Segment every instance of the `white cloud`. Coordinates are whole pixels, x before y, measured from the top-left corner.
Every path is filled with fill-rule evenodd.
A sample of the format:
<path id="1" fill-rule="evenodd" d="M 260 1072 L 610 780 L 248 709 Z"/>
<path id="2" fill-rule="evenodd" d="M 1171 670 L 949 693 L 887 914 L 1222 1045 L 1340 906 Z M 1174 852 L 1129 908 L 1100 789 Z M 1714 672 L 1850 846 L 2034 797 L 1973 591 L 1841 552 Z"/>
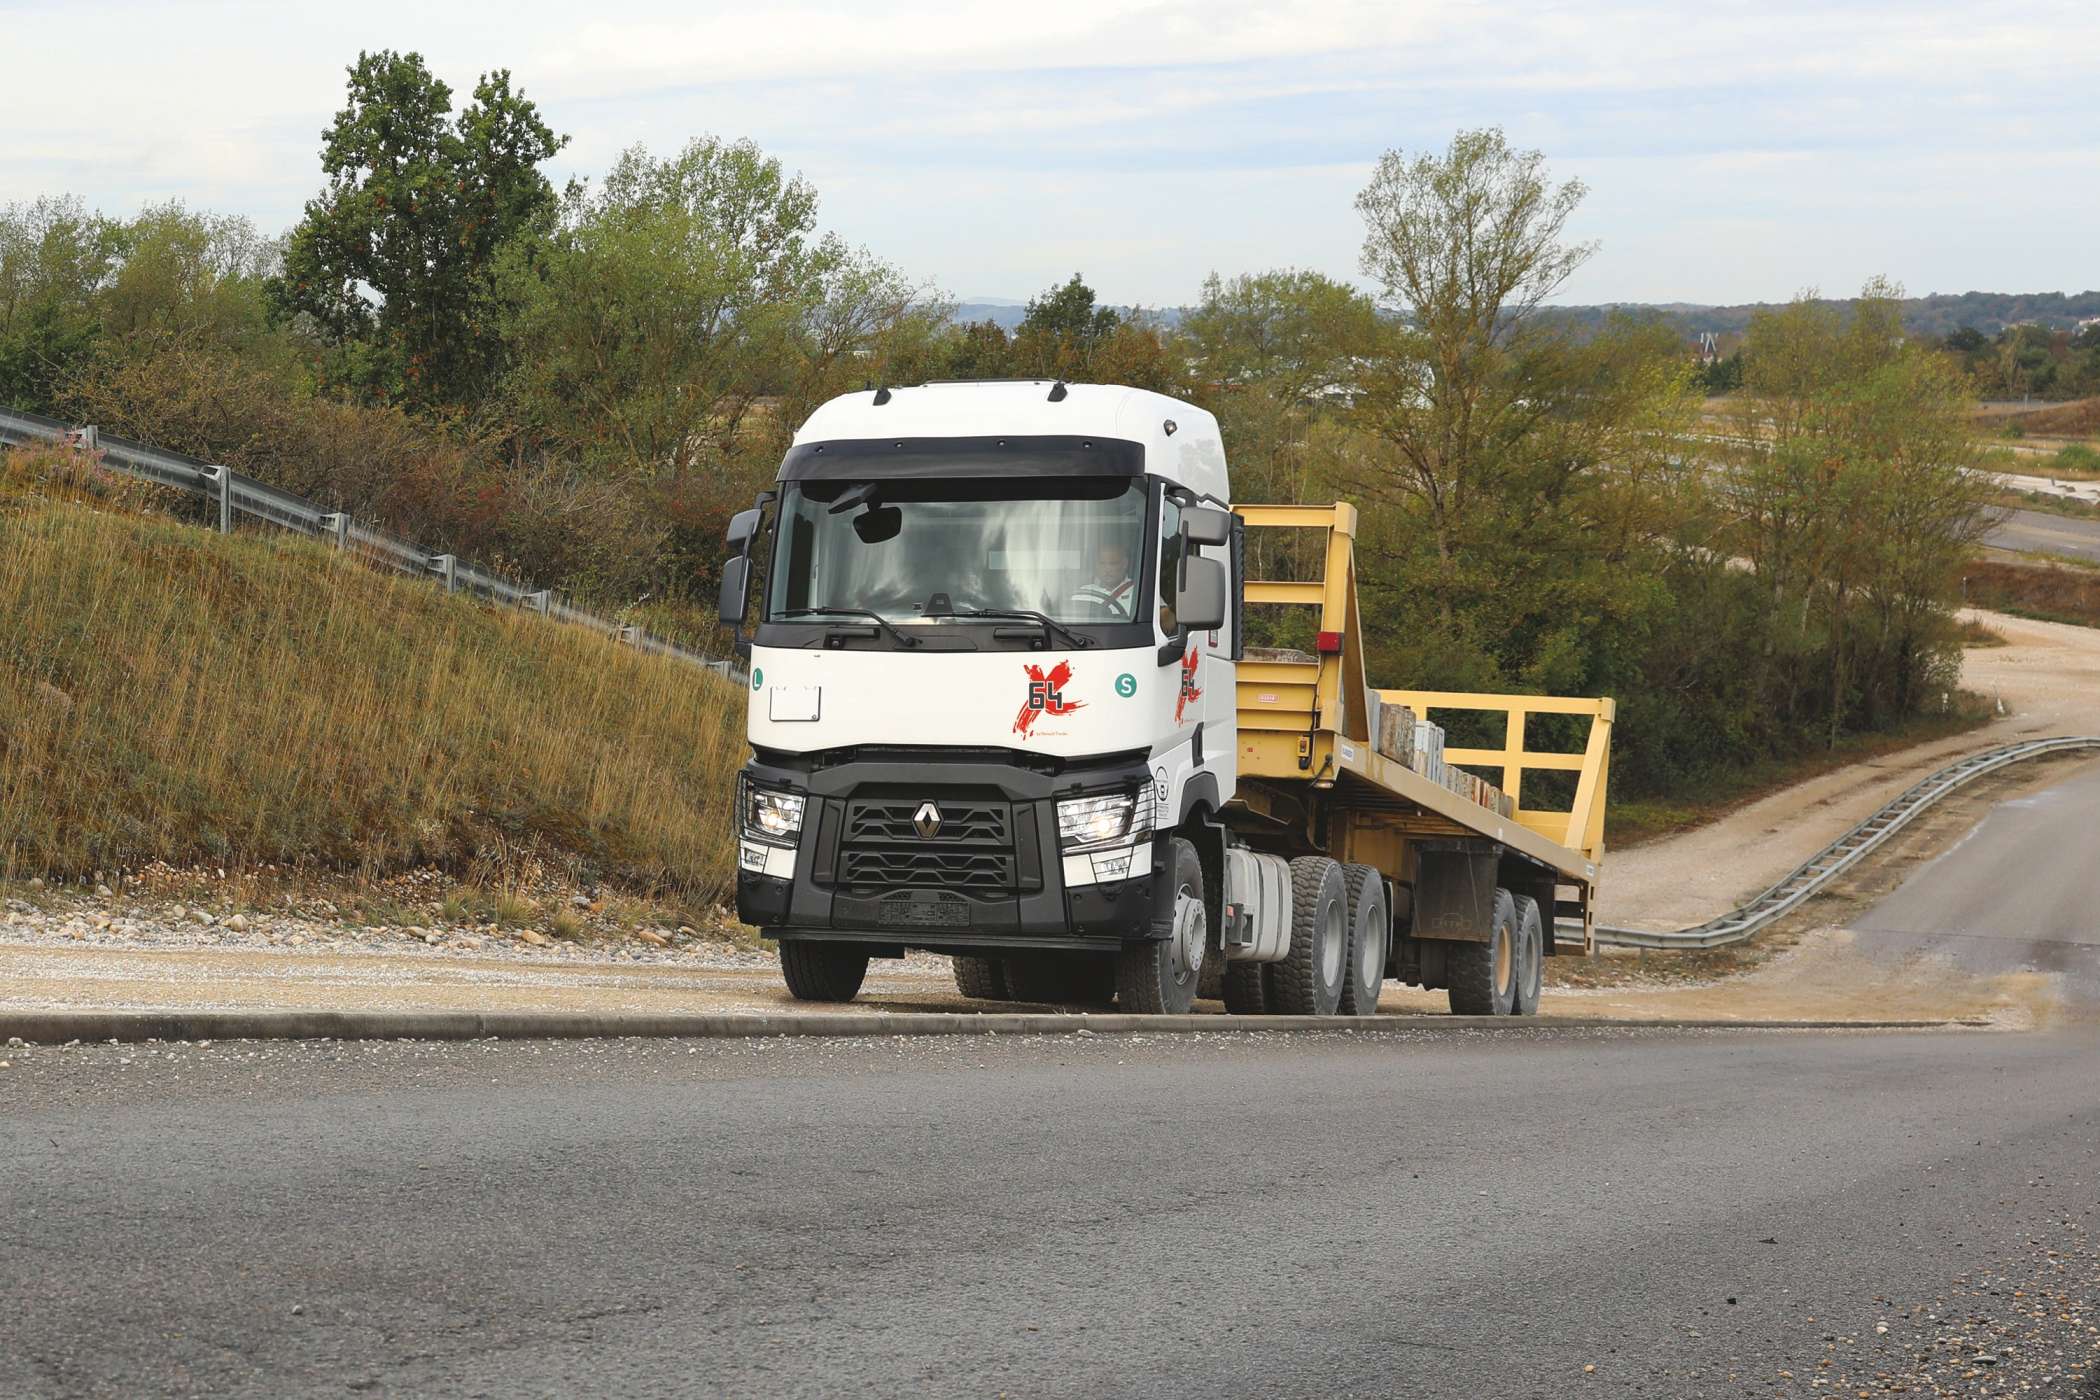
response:
<path id="1" fill-rule="evenodd" d="M 286 6 L 42 0 L 5 9 L 12 47 L 53 61 L 12 67 L 0 95 L 0 200 L 68 189 L 113 210 L 171 195 L 285 226 L 320 182 L 314 154 L 359 48 L 417 49 L 462 93 L 483 69 L 504 66 L 573 142 L 557 173 L 591 174 L 634 140 L 665 150 L 700 132 L 751 137 L 817 182 L 833 227 L 955 291 L 1025 296 L 1080 266 L 1110 298 L 1160 303 L 1191 296 L 1204 271 L 1292 262 L 1350 275 L 1359 234 L 1348 201 L 1382 148 L 1441 144 L 1457 126 L 1498 122 L 1592 186 L 1579 231 L 1605 247 L 1572 291 L 1593 298 L 1782 296 L 1804 281 L 1846 286 L 1862 266 L 1924 285 L 2068 286 L 2096 279 L 2079 234 L 2095 225 L 2100 7 L 2084 4 L 1574 3 L 1251 3 L 1247 0 L 1066 1 L 1054 6 L 972 3 L 598 4 Z M 2051 195 L 2047 209 L 1989 197 L 2016 170 Z"/>

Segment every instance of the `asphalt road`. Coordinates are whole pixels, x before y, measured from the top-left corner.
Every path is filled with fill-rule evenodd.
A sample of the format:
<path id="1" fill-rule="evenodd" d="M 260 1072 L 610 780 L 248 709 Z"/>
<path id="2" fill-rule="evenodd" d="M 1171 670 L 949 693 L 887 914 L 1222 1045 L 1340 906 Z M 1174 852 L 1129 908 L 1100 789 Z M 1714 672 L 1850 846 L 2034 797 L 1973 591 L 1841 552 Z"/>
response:
<path id="1" fill-rule="evenodd" d="M 1 1075 L 0 1394 L 468 1394 L 1477 1396 L 1831 1394 L 1951 1364 L 2009 1384 L 2029 1363 L 2066 1385 L 2072 1360 L 2096 1367 L 2094 1213 L 2100 1194 L 2100 1079 L 2089 1034 L 1422 1032 L 1375 1040 L 1282 1036 L 566 1044 L 184 1046 L 15 1050 Z M 2022 1321 L 2029 1300 L 2069 1279 L 2065 1321 Z"/>
<path id="2" fill-rule="evenodd" d="M 1155 1395 L 1448 1397 L 2027 1394 L 2100 1399 L 2100 1029 L 2082 1012 L 2048 1032 L 1847 1033 L 1413 1028 L 1378 1037 L 1258 1034 L 770 1041 L 77 1047 L 0 1049 L 0 1395 L 287 1394 Z M 2005 805 L 1858 923 L 1861 941 L 1891 957 L 1933 951 L 1984 971 L 2038 964 L 2092 988 L 2100 774 Z"/>
<path id="3" fill-rule="evenodd" d="M 2100 1002 L 2100 862 L 2094 859 L 2096 832 L 2100 832 L 2100 769 L 2032 795 L 2000 803 L 1954 847 L 1912 873 L 1896 891 L 1853 924 L 1862 948 L 1887 956 L 1938 955 L 1970 971 L 1990 973 L 2026 968 L 2060 974 L 2068 997 L 2085 1008 Z"/>
<path id="4" fill-rule="evenodd" d="M 2001 518 L 1985 535 L 1983 543 L 2002 549 L 2065 555 L 2100 563 L 2100 519 L 2085 519 L 2034 511 L 2013 509 L 2001 512 Z"/>

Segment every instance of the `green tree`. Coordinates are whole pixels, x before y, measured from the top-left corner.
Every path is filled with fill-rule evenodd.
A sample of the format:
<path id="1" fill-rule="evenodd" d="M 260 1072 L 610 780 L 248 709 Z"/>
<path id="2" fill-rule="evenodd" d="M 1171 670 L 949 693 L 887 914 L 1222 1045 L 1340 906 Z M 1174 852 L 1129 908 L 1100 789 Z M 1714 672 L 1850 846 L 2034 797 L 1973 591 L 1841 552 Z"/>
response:
<path id="1" fill-rule="evenodd" d="M 1097 304 L 1097 295 L 1076 272 L 1067 282 L 1029 300 L 1013 341 L 1015 368 L 1019 374 L 1077 379 L 1087 377 L 1094 351 L 1117 331 L 1124 319 L 1115 309 Z"/>
<path id="2" fill-rule="evenodd" d="M 551 218 L 557 198 L 538 167 L 564 146 L 502 69 L 481 77 L 469 104 L 453 116 L 451 88 L 431 74 L 419 54 L 364 53 L 349 71 L 348 101 L 324 135 L 321 159 L 328 183 L 288 238 L 282 274 L 270 283 L 272 304 L 280 315 L 297 317 L 336 353 L 331 368 L 339 381 L 371 400 L 425 408 L 472 404 L 499 367 L 501 347 L 488 283 L 498 250 L 530 236 Z"/>
<path id="3" fill-rule="evenodd" d="M 32 411 L 50 411 L 64 381 L 88 358 L 102 331 L 98 300 L 118 267 L 118 232 L 109 220 L 89 212 L 78 198 L 47 198 L 0 208 L 0 401 Z"/>
<path id="4" fill-rule="evenodd" d="M 1318 398 L 1352 398 L 1359 362 L 1375 347 L 1379 334 L 1377 310 L 1369 296 L 1312 270 L 1280 269 L 1223 280 L 1214 272 L 1205 279 L 1199 305 L 1187 315 L 1180 328 L 1195 350 L 1200 375 L 1214 383 L 1229 386 L 1258 384 L 1287 404 L 1306 404 Z"/>

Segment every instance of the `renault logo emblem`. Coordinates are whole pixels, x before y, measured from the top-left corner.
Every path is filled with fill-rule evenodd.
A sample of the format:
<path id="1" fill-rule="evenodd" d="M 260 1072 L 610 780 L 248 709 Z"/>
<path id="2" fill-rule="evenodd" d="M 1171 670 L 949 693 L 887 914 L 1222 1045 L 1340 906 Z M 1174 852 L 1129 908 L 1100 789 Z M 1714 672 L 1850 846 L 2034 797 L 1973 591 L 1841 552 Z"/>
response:
<path id="1" fill-rule="evenodd" d="M 942 825 L 942 818 L 939 810 L 933 801 L 929 800 L 922 803 L 916 811 L 913 818 L 913 826 L 921 838 L 930 839 L 938 834 Z"/>

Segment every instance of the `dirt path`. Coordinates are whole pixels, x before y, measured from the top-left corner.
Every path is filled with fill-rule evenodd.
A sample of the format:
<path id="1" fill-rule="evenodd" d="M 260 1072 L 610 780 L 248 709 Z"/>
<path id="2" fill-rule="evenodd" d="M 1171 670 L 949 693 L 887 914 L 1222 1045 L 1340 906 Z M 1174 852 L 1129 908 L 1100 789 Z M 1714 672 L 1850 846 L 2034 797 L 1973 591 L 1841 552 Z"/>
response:
<path id="1" fill-rule="evenodd" d="M 2017 740 L 2051 735 L 2100 733 L 2100 629 L 2033 621 L 1972 609 L 1962 615 L 1983 622 L 2007 638 L 2007 646 L 1972 649 L 1965 654 L 1963 686 L 2003 702 L 2010 714 L 1980 729 L 1845 768 L 1755 801 L 1699 829 L 1628 851 L 1608 853 L 1598 907 L 1603 922 L 1656 930 L 1689 926 L 1726 911 L 1773 883 L 1925 774 L 1963 755 Z"/>

